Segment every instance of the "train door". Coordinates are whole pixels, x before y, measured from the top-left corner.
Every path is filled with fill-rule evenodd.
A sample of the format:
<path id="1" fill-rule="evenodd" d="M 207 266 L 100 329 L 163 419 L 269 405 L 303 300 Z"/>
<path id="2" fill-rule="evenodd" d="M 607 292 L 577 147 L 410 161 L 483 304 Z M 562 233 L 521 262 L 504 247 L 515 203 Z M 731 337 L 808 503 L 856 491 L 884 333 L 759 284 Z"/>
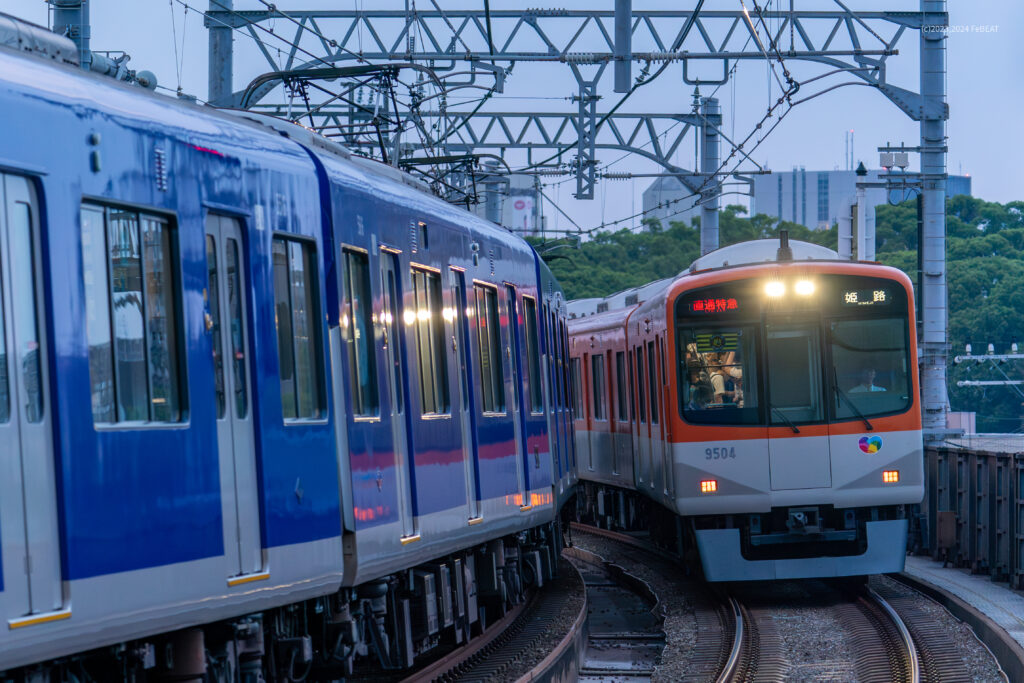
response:
<path id="1" fill-rule="evenodd" d="M 661 454 L 663 481 L 663 493 L 669 498 L 673 497 L 674 491 L 673 449 L 670 440 L 669 429 L 671 422 L 669 418 L 671 405 L 672 406 L 665 360 L 665 341 L 660 335 L 657 339 L 657 347 L 659 378 L 659 389 L 663 410 L 663 417 L 661 427 Z"/>
<path id="2" fill-rule="evenodd" d="M 560 416 L 558 394 L 559 387 L 555 383 L 557 363 L 556 359 L 557 351 L 553 344 L 553 337 L 549 305 L 546 301 L 542 306 L 541 315 L 545 352 L 542 357 L 546 389 L 546 408 L 549 443 L 549 448 L 559 482 L 563 476 L 563 464 L 561 446 L 562 440 L 559 421 Z"/>
<path id="3" fill-rule="evenodd" d="M 768 359 L 769 451 L 770 481 L 773 490 L 831 487 L 830 451 L 827 430 L 824 426 L 824 401 L 821 335 L 818 323 L 791 323 L 779 324 L 768 322 L 766 329 L 767 340 L 766 355 Z"/>
<path id="4" fill-rule="evenodd" d="M 646 361 L 648 377 L 648 385 L 650 397 L 649 409 L 650 413 L 650 438 L 646 461 L 648 484 L 651 489 L 655 488 L 655 462 L 660 452 L 661 436 L 660 428 L 662 423 L 658 397 L 660 392 L 658 380 L 657 365 L 655 355 L 655 341 L 648 341 L 646 346 L 647 350 Z"/>
<path id="5" fill-rule="evenodd" d="M 388 370 L 386 383 L 391 414 L 391 428 L 396 477 L 399 518 L 402 538 L 414 536 L 416 532 L 412 501 L 410 463 L 408 443 L 408 420 L 405 396 L 405 385 L 401 330 L 403 319 L 399 253 L 387 248 L 381 250 L 380 259 L 384 333 L 384 348 Z"/>
<path id="6" fill-rule="evenodd" d="M 479 519 L 481 515 L 477 463 L 479 448 L 473 406 L 472 379 L 470 374 L 472 365 L 468 341 L 469 335 L 466 313 L 468 304 L 465 288 L 465 275 L 463 271 L 452 268 L 450 272 L 452 287 L 452 305 L 454 309 L 453 326 L 459 378 L 461 430 L 463 449 L 465 484 L 467 493 L 468 517 L 471 520 Z"/>
<path id="7" fill-rule="evenodd" d="M 509 368 L 511 372 L 512 398 L 512 412 L 514 425 L 517 460 L 516 469 L 520 498 L 524 506 L 529 504 L 529 483 L 526 479 L 526 436 L 522 386 L 522 369 L 517 294 L 515 287 L 511 285 L 506 285 L 506 310 L 508 325 L 509 341 L 505 356 L 509 359 Z"/>
<path id="8" fill-rule="evenodd" d="M 234 218 L 211 214 L 206 219 L 207 293 L 207 324 L 213 348 L 215 402 L 225 544 L 229 577 L 258 572 L 263 569 L 257 480 L 252 419 L 250 405 L 250 378 L 247 327 L 248 309 L 240 222 Z"/>
<path id="9" fill-rule="evenodd" d="M 634 369 L 636 380 L 635 388 L 637 395 L 638 419 L 634 420 L 633 440 L 634 444 L 634 484 L 638 489 L 644 481 L 645 468 L 644 463 L 647 446 L 645 442 L 648 433 L 647 420 L 647 401 L 645 377 L 643 346 L 641 344 L 634 348 Z"/>
<path id="10" fill-rule="evenodd" d="M 39 250 L 39 206 L 29 180 L 18 176 L 0 174 L 0 516 L 0 538 L 4 543 L 0 599 L 11 628 L 34 622 L 20 617 L 59 610 L 63 603 L 52 431 L 53 426 L 48 393 L 47 345 L 44 333 L 42 271 Z"/>

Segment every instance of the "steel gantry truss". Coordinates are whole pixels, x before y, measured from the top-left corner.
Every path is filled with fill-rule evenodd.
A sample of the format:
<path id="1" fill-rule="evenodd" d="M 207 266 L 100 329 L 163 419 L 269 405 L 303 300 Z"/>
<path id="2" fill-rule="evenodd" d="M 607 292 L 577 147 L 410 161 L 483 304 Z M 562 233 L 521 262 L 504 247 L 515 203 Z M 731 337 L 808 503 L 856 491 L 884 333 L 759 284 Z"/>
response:
<path id="1" fill-rule="evenodd" d="M 876 88 L 920 126 L 923 240 L 919 304 L 922 308 L 922 388 L 925 430 L 941 438 L 946 414 L 945 122 L 948 117 L 945 86 L 945 43 L 948 20 L 945 0 L 920 0 L 920 11 L 852 11 L 840 0 L 830 10 L 801 10 L 798 2 L 738 0 L 736 9 L 705 9 L 701 0 L 690 10 L 633 10 L 631 0 L 615 0 L 614 10 L 527 9 L 523 10 L 445 9 L 435 0 L 426 11 L 407 1 L 405 9 L 285 11 L 266 0 L 254 11 L 233 9 L 232 0 L 212 0 L 204 22 L 210 30 L 210 102 L 237 107 L 247 90 L 234 90 L 232 31 L 250 35 L 274 72 L 398 62 L 430 68 L 434 87 L 420 74 L 416 83 L 404 83 L 409 96 L 389 99 L 378 81 L 361 81 L 373 105 L 353 99 L 354 85 L 313 99 L 307 82 L 266 83 L 248 91 L 248 106 L 301 119 L 362 149 L 372 133 L 382 154 L 391 149 L 396 164 L 400 155 L 457 158 L 480 149 L 529 151 L 531 168 L 561 161 L 576 175 L 576 198 L 591 200 L 598 177 L 598 149 L 619 149 L 649 158 L 680 180 L 702 206 L 702 251 L 717 247 L 717 209 L 721 178 L 735 172 L 750 152 L 749 138 L 729 142 L 728 153 L 719 155 L 721 110 L 715 98 L 701 98 L 687 114 L 618 114 L 618 108 L 633 91 L 657 79 L 669 64 L 680 62 L 683 84 L 714 87 L 726 82 L 739 59 L 768 61 L 778 99 L 758 125 L 758 130 L 783 104 L 787 107 L 852 83 Z M 515 64 L 523 62 L 561 64 L 571 72 L 576 85 L 571 109 L 523 114 L 495 107 Z M 920 88 L 917 93 L 887 82 L 887 61 L 913 45 L 915 33 L 920 62 Z M 670 159 L 689 133 L 699 134 L 700 169 L 679 169 Z M 483 102 L 455 106 L 447 99 L 451 91 L 483 87 Z M 601 80 L 614 72 L 614 91 L 625 95 L 614 106 L 601 108 Z M 823 72 L 800 82 L 786 65 L 796 61 L 820 64 Z M 848 77 L 846 81 L 828 86 L 828 76 Z M 680 129 L 665 137 L 665 122 Z"/>
<path id="2" fill-rule="evenodd" d="M 683 81 L 694 86 L 725 83 L 734 60 L 811 60 L 855 75 L 867 84 L 878 87 L 911 116 L 922 107 L 914 94 L 885 83 L 885 60 L 896 53 L 906 29 L 919 27 L 918 13 L 850 12 L 839 3 L 834 11 L 762 11 L 756 15 L 743 7 L 732 10 L 632 10 L 630 0 L 616 0 L 616 11 L 447 9 L 433 9 L 284 11 L 266 2 L 263 10 L 235 11 L 227 0 L 212 0 L 205 24 L 211 29 L 211 44 L 231 44 L 222 37 L 235 29 L 250 34 L 273 71 L 305 69 L 355 62 L 412 62 L 429 65 L 444 80 L 448 74 L 491 77 L 493 90 L 501 92 L 506 74 L 518 62 L 563 63 L 577 83 L 572 140 L 521 139 L 519 143 L 532 142 L 533 151 L 551 147 L 561 154 L 574 150 L 578 199 L 593 199 L 596 180 L 599 129 L 609 124 L 609 117 L 598 109 L 598 87 L 609 64 L 614 64 L 616 91 L 627 92 L 649 78 L 650 66 L 681 61 Z M 224 72 L 211 73 L 210 101 L 218 105 L 239 106 L 243 92 L 231 92 Z M 651 158 L 671 173 L 678 174 L 667 155 L 628 145 L 622 148 Z M 449 109 L 431 113 L 454 120 L 438 125 L 442 138 L 446 129 L 461 125 L 466 114 Z M 683 185 L 694 191 L 708 185 L 706 175 L 696 187 L 691 181 L 699 172 L 679 173 Z M 289 44 L 283 65 L 274 57 L 283 35 Z M 433 146 L 436 137 L 423 136 L 422 141 L 405 141 L 406 146 Z M 274 91 L 265 86 L 250 102 L 261 102 Z M 294 110 L 294 103 L 277 98 L 277 111 Z M 640 62 L 644 69 L 637 80 L 631 78 L 631 64 Z M 272 21 L 277 23 L 273 37 L 264 27 Z M 492 121 L 509 113 L 484 113 Z M 550 113 L 563 118 L 567 112 Z"/>

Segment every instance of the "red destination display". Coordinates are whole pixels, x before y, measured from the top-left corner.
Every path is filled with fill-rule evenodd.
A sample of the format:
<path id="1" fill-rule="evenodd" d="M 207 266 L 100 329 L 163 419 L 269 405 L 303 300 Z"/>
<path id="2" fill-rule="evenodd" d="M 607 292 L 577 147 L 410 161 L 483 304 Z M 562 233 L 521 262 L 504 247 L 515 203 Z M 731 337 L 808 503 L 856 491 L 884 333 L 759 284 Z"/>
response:
<path id="1" fill-rule="evenodd" d="M 737 299 L 733 298 L 700 298 L 690 302 L 689 307 L 690 312 L 707 314 L 708 313 L 718 313 L 732 311 L 737 311 L 739 308 Z"/>

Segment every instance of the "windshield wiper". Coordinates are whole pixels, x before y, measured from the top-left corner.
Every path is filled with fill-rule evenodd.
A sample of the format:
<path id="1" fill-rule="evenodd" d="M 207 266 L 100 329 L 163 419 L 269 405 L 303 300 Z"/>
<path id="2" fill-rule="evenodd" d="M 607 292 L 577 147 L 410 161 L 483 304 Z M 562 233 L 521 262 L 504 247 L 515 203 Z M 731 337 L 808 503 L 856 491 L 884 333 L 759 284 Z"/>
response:
<path id="1" fill-rule="evenodd" d="M 839 397 L 840 396 L 852 410 L 864 423 L 869 431 L 873 431 L 873 425 L 868 419 L 857 407 L 854 403 L 839 386 L 835 369 L 833 367 L 833 387 Z"/>
<path id="2" fill-rule="evenodd" d="M 794 433 L 800 433 L 799 429 L 785 414 L 782 410 L 774 406 L 770 406 L 771 411 L 779 415 L 786 424 L 791 428 Z"/>

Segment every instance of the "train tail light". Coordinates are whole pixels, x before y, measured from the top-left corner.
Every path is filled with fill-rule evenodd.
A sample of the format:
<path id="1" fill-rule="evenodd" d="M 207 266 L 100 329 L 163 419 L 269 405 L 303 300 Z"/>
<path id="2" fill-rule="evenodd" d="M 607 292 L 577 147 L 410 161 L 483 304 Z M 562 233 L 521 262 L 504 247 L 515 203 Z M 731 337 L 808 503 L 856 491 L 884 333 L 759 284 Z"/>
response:
<path id="1" fill-rule="evenodd" d="M 883 472 L 883 483 L 899 483 L 899 470 L 887 470 Z"/>
<path id="2" fill-rule="evenodd" d="M 713 493 L 717 492 L 717 480 L 704 480 L 700 482 L 700 484 L 702 493 Z"/>

